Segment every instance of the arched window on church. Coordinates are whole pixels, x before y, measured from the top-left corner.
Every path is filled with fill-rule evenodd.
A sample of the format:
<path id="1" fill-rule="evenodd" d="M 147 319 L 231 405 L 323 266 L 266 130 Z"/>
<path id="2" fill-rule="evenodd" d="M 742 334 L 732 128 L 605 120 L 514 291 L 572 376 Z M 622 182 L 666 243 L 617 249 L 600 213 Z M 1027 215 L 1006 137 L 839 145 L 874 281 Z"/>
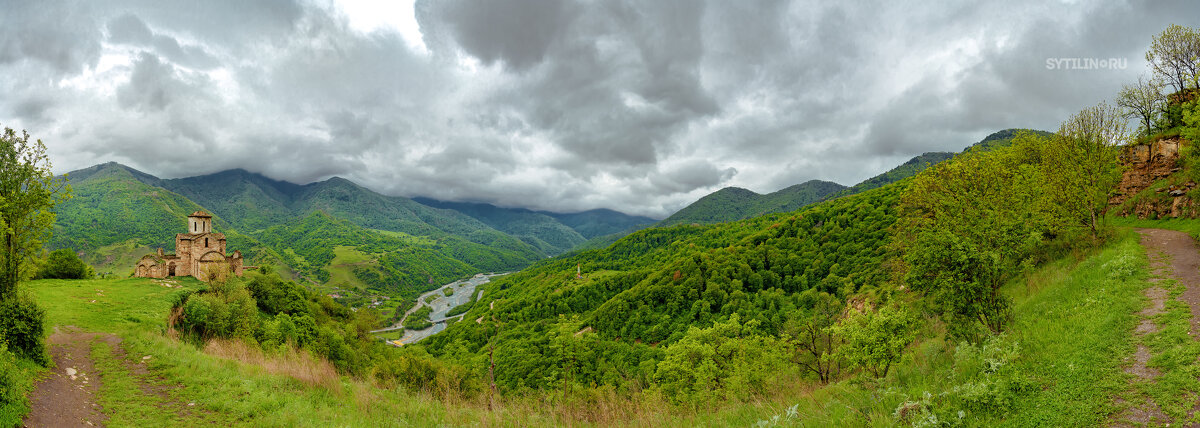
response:
<path id="1" fill-rule="evenodd" d="M 206 236 L 204 243 L 205 241 L 205 245 L 203 245 L 207 248 L 209 245 L 209 240 Z"/>

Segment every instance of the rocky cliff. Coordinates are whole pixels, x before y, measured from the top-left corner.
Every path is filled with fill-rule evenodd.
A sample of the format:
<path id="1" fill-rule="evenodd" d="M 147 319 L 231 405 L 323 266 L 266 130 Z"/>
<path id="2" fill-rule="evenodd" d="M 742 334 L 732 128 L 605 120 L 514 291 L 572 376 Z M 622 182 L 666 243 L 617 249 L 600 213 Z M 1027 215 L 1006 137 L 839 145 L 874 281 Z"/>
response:
<path id="1" fill-rule="evenodd" d="M 1196 182 L 1177 174 L 1181 169 L 1181 151 L 1184 141 L 1178 138 L 1169 138 L 1148 143 L 1123 147 L 1122 160 L 1126 167 L 1122 179 L 1109 203 L 1111 212 L 1117 215 L 1127 216 L 1132 215 L 1142 218 L 1186 217 L 1191 218 L 1200 217 L 1200 209 L 1189 194 L 1197 186 Z"/>

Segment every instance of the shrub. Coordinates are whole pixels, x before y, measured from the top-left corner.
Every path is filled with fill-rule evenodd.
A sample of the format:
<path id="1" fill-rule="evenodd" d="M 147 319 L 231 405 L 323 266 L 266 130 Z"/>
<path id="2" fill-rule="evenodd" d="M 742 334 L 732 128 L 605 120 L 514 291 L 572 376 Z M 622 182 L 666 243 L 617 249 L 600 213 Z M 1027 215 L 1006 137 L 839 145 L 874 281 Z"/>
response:
<path id="1" fill-rule="evenodd" d="M 706 329 L 691 327 L 681 340 L 667 348 L 665 358 L 658 364 L 655 377 L 668 397 L 678 403 L 698 404 L 732 398 L 746 400 L 764 391 L 771 374 L 783 366 L 782 345 L 771 338 L 754 334 L 757 323 L 754 319 L 742 325 L 735 313 L 728 322 L 719 322 Z"/>
<path id="2" fill-rule="evenodd" d="M 59 249 L 50 253 L 46 261 L 37 274 L 37 278 L 52 279 L 89 279 L 93 277 L 94 273 L 93 269 L 82 261 L 75 252 L 69 249 Z"/>
<path id="3" fill-rule="evenodd" d="M 26 294 L 20 293 L 13 297 L 0 301 L 0 335 L 10 351 L 20 356 L 28 358 L 41 365 L 46 365 L 49 361 L 44 342 L 44 320 L 45 312 Z"/>
<path id="4" fill-rule="evenodd" d="M 467 375 L 458 367 L 444 364 L 427 356 L 416 356 L 404 355 L 387 359 L 376 366 L 374 372 L 374 377 L 378 384 L 384 387 L 402 387 L 410 391 L 439 392 L 447 393 L 454 392 L 464 397 L 470 397 L 476 395 L 480 389 L 477 379 Z"/>
<path id="5" fill-rule="evenodd" d="M 28 411 L 28 402 L 25 395 L 29 380 L 18 366 L 16 357 L 4 344 L 0 342 L 0 423 L 9 423 L 13 426 L 21 425 L 19 415 Z"/>
<path id="6" fill-rule="evenodd" d="M 874 312 L 858 312 L 854 310 L 840 322 L 832 327 L 833 331 L 845 341 L 839 351 L 850 364 L 864 368 L 878 378 L 886 376 L 892 364 L 899 361 L 902 351 L 915 339 L 915 331 L 912 318 L 902 309 L 886 307 Z"/>

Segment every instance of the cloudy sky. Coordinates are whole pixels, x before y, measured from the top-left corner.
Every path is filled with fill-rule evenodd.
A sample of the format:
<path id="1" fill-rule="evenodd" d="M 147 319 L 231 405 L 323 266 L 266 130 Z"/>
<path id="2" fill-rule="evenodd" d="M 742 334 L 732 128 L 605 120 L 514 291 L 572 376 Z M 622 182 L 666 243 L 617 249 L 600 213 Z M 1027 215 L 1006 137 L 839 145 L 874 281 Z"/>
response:
<path id="1" fill-rule="evenodd" d="M 1146 71 L 1143 54 L 1152 36 L 1173 23 L 1200 28 L 1200 3 L 1179 1 L 1082 2 L 1001 2 L 611 1 L 491 0 L 288 2 L 118 0 L 65 2 L 0 0 L 0 125 L 28 131 L 47 143 L 57 173 L 114 160 L 167 179 L 241 168 L 300 184 L 341 175 L 384 194 L 482 202 L 568 212 L 601 207 L 661 217 L 720 187 L 737 186 L 764 193 L 816 178 L 851 185 L 926 151 L 959 150 L 994 131 L 1017 126 L 1052 130 L 1072 112 L 1112 97 L 1120 87 Z M 1057 62 L 1063 58 L 1119 59 L 1111 65 Z"/>

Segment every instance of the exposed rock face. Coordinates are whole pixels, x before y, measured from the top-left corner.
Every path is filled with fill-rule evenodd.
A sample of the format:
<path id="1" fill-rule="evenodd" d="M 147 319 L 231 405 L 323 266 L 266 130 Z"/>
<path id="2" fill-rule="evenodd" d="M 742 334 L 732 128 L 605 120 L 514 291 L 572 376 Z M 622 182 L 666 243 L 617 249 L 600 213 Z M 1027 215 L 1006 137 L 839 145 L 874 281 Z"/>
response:
<path id="1" fill-rule="evenodd" d="M 1109 201 L 1110 209 L 1116 209 L 1130 198 L 1149 188 L 1157 181 L 1163 179 L 1180 170 L 1180 164 L 1182 140 L 1173 138 L 1153 142 L 1149 144 L 1124 147 L 1122 154 L 1122 161 L 1128 168 L 1124 173 L 1117 190 Z M 1192 189 L 1198 185 L 1194 182 L 1190 181 L 1182 185 L 1173 185 L 1157 190 L 1164 195 L 1139 202 L 1131 207 L 1126 207 L 1117 215 L 1134 215 L 1140 218 L 1173 217 L 1200 217 L 1200 210 L 1187 194 Z"/>

